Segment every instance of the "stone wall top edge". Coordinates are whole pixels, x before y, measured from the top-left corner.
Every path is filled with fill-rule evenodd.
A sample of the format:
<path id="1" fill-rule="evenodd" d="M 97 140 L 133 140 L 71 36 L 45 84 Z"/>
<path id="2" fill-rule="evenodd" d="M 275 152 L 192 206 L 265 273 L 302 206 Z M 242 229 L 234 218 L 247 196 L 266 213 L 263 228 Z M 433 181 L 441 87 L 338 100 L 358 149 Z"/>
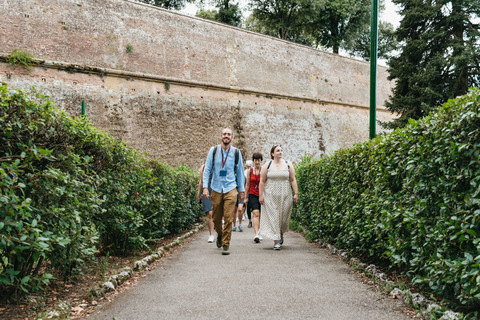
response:
<path id="1" fill-rule="evenodd" d="M 139 1 L 131 0 L 119 0 L 122 1 L 127 2 L 135 5 L 139 5 L 162 11 L 163 12 L 168 14 L 177 15 L 186 18 L 190 19 L 204 22 L 219 26 L 224 28 L 231 29 L 271 40 L 280 42 L 284 44 L 290 45 L 306 49 L 320 54 L 324 54 L 354 62 L 361 64 L 367 65 L 371 64 L 367 61 L 363 61 L 358 59 L 348 57 L 322 50 L 306 45 L 286 40 L 257 32 L 253 31 L 243 28 L 211 20 L 198 17 L 185 13 L 178 11 L 174 11 L 150 4 L 144 3 Z M 388 70 L 388 67 L 382 66 L 377 65 L 377 68 Z"/>

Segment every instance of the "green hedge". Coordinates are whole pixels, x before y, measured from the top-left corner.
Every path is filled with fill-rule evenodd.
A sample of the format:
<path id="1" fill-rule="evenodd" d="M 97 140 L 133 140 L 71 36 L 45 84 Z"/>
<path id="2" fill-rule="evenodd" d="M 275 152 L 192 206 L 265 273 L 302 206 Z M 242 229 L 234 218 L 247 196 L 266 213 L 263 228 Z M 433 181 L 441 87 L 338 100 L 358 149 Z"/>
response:
<path id="1" fill-rule="evenodd" d="M 435 113 L 421 120 L 413 121 L 405 128 L 350 148 L 337 151 L 331 156 L 316 161 L 306 158 L 299 165 L 297 170 L 300 196 L 299 204 L 292 217 L 308 228 L 314 237 L 324 239 L 333 243 L 339 248 L 350 250 L 354 254 L 385 262 L 401 270 L 411 277 L 413 282 L 441 297 L 467 304 L 478 304 L 480 296 L 480 92 L 477 87 L 467 95 L 447 102 Z"/>
<path id="2" fill-rule="evenodd" d="M 25 91 L 9 89 L 6 84 L 1 84 L 0 90 L 0 292 L 9 294 L 20 289 L 26 291 L 37 290 L 52 277 L 49 273 L 39 273 L 40 267 L 45 266 L 55 269 L 66 278 L 81 271 L 81 266 L 99 250 L 117 254 L 140 248 L 148 248 L 148 242 L 157 240 L 170 233 L 176 233 L 196 222 L 203 213 L 201 206 L 196 203 L 198 174 L 184 166 L 173 168 L 160 161 L 148 159 L 115 138 L 94 128 L 87 120 L 68 117 L 65 112 L 57 110 L 47 98 L 33 90 Z"/>

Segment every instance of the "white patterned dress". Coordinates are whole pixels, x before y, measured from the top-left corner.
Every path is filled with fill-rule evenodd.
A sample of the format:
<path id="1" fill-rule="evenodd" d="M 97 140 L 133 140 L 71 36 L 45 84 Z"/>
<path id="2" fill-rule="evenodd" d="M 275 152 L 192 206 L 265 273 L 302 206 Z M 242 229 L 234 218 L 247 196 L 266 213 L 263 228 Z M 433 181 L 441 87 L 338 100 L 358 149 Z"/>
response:
<path id="1" fill-rule="evenodd" d="M 264 189 L 264 205 L 261 206 L 260 233 L 261 235 L 273 240 L 280 240 L 282 234 L 288 231 L 289 227 L 289 223 L 293 205 L 292 191 L 289 179 L 289 171 L 287 167 L 282 170 L 274 170 L 268 169 L 267 178 Z"/>

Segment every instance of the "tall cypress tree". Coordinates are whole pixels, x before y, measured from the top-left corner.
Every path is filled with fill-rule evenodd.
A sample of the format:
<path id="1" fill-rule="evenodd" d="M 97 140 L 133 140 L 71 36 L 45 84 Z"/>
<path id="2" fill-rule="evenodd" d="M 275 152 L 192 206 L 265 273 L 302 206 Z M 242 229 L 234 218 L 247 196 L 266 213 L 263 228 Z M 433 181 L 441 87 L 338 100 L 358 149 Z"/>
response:
<path id="1" fill-rule="evenodd" d="M 384 127 L 392 129 L 405 126 L 410 118 L 417 119 L 423 117 L 449 99 L 467 93 L 469 87 L 479 86 L 480 82 L 480 31 L 479 27 L 480 7 L 480 0 L 393 0 L 394 3 L 401 6 L 400 12 L 403 17 L 399 27 L 395 32 L 397 39 L 401 44 L 399 55 L 389 60 L 389 79 L 397 82 L 390 100 L 386 104 L 387 109 L 393 113 L 397 113 L 401 116 L 391 122 L 382 123 Z"/>

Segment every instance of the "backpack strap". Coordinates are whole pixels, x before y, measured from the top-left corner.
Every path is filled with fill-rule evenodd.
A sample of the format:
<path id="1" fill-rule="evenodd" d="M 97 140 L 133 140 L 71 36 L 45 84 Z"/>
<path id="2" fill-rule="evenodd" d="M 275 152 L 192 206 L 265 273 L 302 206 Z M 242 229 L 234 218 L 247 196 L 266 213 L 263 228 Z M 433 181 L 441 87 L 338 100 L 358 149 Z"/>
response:
<path id="1" fill-rule="evenodd" d="M 239 159 L 239 151 L 236 147 L 235 150 L 235 164 L 234 168 L 235 176 L 237 176 L 237 167 Z"/>
<path id="2" fill-rule="evenodd" d="M 289 164 L 287 160 L 284 160 L 287 166 L 288 171 L 289 169 Z M 270 161 L 268 166 L 267 169 L 268 170 L 270 168 L 271 164 L 273 161 L 274 160 Z"/>
<path id="3" fill-rule="evenodd" d="M 213 154 L 212 167 L 212 173 L 214 169 L 215 161 L 216 154 L 218 147 L 218 145 L 216 145 L 213 150 Z"/>
<path id="4" fill-rule="evenodd" d="M 237 175 L 237 167 L 239 160 L 239 151 L 236 147 L 235 150 L 235 164 L 234 168 L 235 176 Z M 215 159 L 218 147 L 218 145 L 216 145 L 213 150 L 212 170 L 213 171 L 215 163 Z"/>

